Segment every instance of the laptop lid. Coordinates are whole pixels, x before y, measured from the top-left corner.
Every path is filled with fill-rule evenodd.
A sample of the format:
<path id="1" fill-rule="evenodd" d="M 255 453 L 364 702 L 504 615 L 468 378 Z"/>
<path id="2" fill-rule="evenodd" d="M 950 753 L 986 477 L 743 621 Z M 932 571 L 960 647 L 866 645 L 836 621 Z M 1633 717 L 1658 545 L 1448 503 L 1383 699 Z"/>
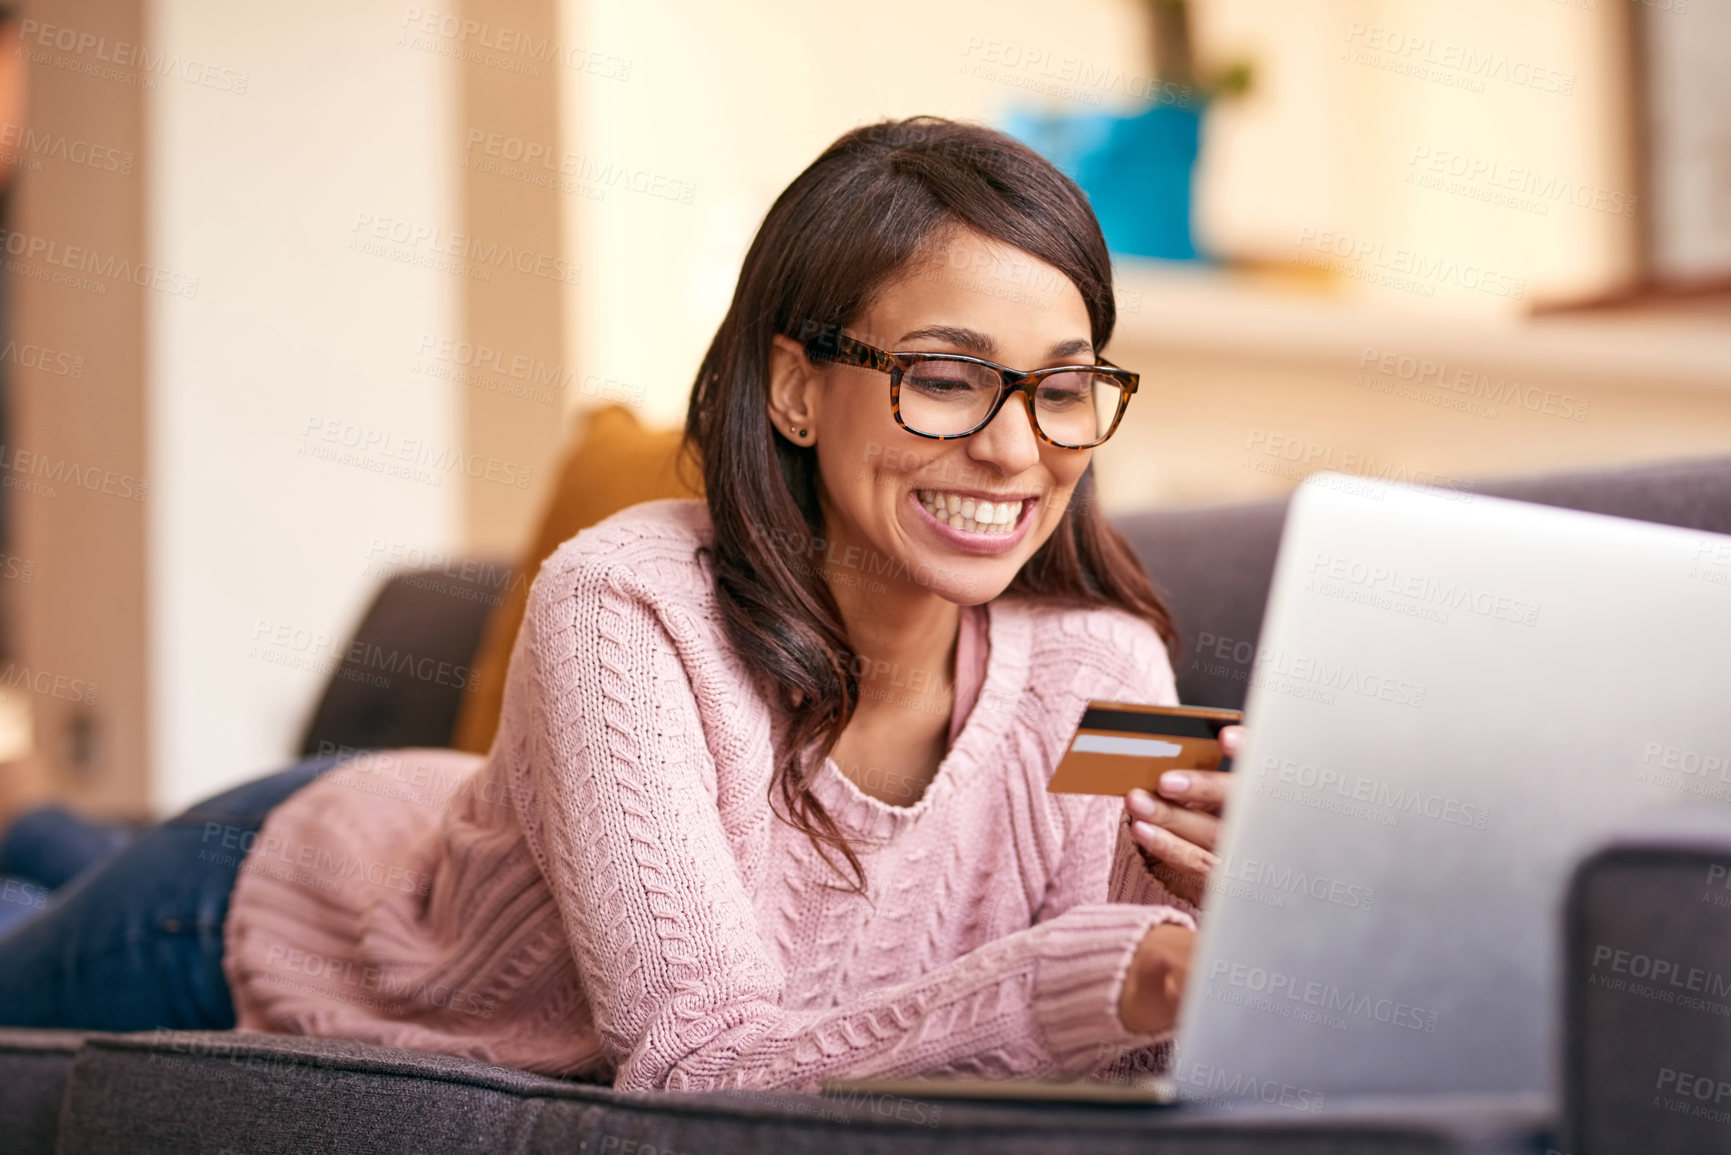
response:
<path id="1" fill-rule="evenodd" d="M 1731 796 L 1731 537 L 1485 497 L 1319 473 L 1296 490 L 1285 527 L 1245 710 L 1248 734 L 1182 1010 L 1173 1084 L 1187 1098 L 1218 1098 L 1233 1086 L 1290 1088 L 1293 1102 L 1347 1092 L 1555 1092 L 1559 1081 L 1561 905 L 1569 871 L 1602 830 L 1639 809 L 1691 799 L 1708 806 Z"/>

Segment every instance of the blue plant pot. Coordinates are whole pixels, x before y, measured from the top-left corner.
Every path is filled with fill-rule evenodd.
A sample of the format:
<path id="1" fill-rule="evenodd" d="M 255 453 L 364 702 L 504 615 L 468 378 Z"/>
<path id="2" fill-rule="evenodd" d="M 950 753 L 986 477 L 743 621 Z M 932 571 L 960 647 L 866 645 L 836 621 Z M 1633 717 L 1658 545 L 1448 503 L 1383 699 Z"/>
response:
<path id="1" fill-rule="evenodd" d="M 1203 104 L 1191 106 L 1158 105 L 1132 117 L 1107 114 L 1057 115 L 1028 112 L 1011 113 L 1004 130 L 1036 150 L 1078 183 L 1090 200 L 1110 249 L 1119 254 L 1174 260 L 1200 260 L 1192 235 L 1193 174 L 1199 147 Z"/>

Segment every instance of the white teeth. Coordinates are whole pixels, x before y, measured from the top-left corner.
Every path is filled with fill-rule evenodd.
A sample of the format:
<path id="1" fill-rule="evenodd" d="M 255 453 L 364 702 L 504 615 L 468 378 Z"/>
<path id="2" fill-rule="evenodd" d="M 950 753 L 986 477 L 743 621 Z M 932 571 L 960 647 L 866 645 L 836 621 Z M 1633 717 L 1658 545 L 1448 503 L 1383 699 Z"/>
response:
<path id="1" fill-rule="evenodd" d="M 917 491 L 916 496 L 924 508 L 938 520 L 954 528 L 981 534 L 1002 534 L 1010 531 L 1022 508 L 1022 502 L 1010 501 L 989 502 L 956 495 L 939 494 L 929 491 Z"/>

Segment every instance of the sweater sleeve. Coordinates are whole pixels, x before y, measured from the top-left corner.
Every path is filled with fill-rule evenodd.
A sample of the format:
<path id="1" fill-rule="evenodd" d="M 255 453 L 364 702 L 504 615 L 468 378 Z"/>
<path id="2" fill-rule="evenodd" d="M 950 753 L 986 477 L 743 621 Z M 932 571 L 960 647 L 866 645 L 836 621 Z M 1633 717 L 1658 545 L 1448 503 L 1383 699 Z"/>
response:
<path id="1" fill-rule="evenodd" d="M 1038 916 L 1043 920 L 1080 904 L 1098 901 L 1176 907 L 1193 920 L 1198 908 L 1171 893 L 1148 869 L 1145 859 L 1130 834 L 1130 821 L 1121 796 L 1050 795 L 1066 829 L 1062 859 Z M 1091 696 L 1158 705 L 1179 705 L 1175 679 L 1163 644 L 1152 628 L 1138 621 L 1129 631 L 1122 658 L 1121 686 Z M 1077 703 L 1078 716 L 1085 703 Z"/>
<path id="2" fill-rule="evenodd" d="M 1044 900 L 1035 917 L 1036 925 L 1087 904 L 1102 902 L 1156 908 L 1170 912 L 1169 920 L 1194 928 L 1199 914 L 1198 907 L 1172 893 L 1151 873 L 1141 851 L 1132 838 L 1122 796 L 1049 795 L 1064 832 L 1061 854 Z M 1124 686 L 1096 696 L 1159 705 L 1179 705 L 1174 678 L 1163 644 L 1152 629 L 1138 623 L 1126 655 Z M 1163 1071 L 1169 1059 L 1172 1031 L 1126 1046 L 1104 1040 L 1096 1053 L 1102 1063 L 1093 1073 L 1118 1078 L 1130 1071 Z"/>
<path id="3" fill-rule="evenodd" d="M 991 1076 L 1086 1072 L 1098 1065 L 1101 1041 L 1146 1042 L 1123 1028 L 1116 1015 L 1116 993 L 1136 943 L 1153 924 L 1184 917 L 1169 908 L 1093 904 L 1002 938 L 920 976 L 833 1007 L 784 1008 L 785 976 L 760 927 L 722 824 L 700 706 L 674 641 L 647 592 L 625 566 L 578 558 L 544 570 L 531 595 L 533 723 L 527 751 L 548 875 L 615 1085 L 623 1089 L 816 1088 L 825 1077 L 966 1073 Z"/>
<path id="4" fill-rule="evenodd" d="M 1160 911 L 1160 920 L 1196 927 L 1197 908 L 1167 891 L 1149 872 L 1130 835 L 1120 799 L 1097 796 L 1056 796 L 1066 814 L 1068 831 L 1062 856 L 1045 901 L 1035 915 L 1036 928 L 1064 919 L 1076 910 L 1093 910 L 1103 899 L 1108 909 Z M 1170 1057 L 1171 1030 L 1155 1035 L 1131 1036 L 1123 1032 L 1098 1039 L 1089 1073 L 1117 1079 L 1129 1071 L 1163 1071 Z M 1115 1011 L 1129 957 L 1116 973 L 1107 992 Z M 1141 938 L 1139 933 L 1129 947 L 1132 955 Z"/>

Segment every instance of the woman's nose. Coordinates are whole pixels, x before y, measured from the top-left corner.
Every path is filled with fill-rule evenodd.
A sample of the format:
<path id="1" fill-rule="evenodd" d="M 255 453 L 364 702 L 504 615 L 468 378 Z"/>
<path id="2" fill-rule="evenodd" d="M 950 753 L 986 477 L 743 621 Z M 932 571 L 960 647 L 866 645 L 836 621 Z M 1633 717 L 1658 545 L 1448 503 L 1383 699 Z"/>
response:
<path id="1" fill-rule="evenodd" d="M 998 413 L 988 425 L 968 439 L 970 456 L 976 461 L 991 462 L 1004 476 L 1013 476 L 1033 466 L 1039 459 L 1040 443 L 1032 423 L 1032 415 L 1023 397 L 1016 395 L 1008 399 Z"/>

